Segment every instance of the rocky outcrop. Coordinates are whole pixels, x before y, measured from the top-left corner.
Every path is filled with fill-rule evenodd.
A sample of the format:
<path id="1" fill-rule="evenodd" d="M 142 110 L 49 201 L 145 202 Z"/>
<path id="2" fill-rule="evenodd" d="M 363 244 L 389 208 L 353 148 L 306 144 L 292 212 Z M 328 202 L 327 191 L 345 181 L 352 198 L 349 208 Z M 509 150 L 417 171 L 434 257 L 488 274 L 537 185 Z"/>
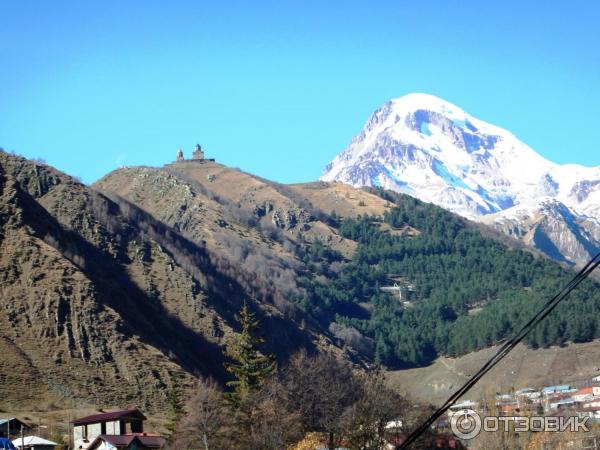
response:
<path id="1" fill-rule="evenodd" d="M 266 201 L 263 203 L 254 205 L 253 210 L 254 215 L 259 219 L 269 214 L 273 211 L 273 206 L 271 202 L 270 201 Z"/>
<path id="2" fill-rule="evenodd" d="M 288 230 L 295 229 L 298 225 L 303 229 L 305 229 L 304 225 L 314 220 L 308 212 L 300 208 L 293 209 L 278 209 L 272 212 L 272 222 L 276 227 Z"/>
<path id="3" fill-rule="evenodd" d="M 509 214 L 499 214 L 483 219 L 485 223 L 502 232 L 516 238 L 537 249 L 556 260 L 571 264 L 579 264 L 587 261 L 600 252 L 600 222 L 592 218 L 576 215 L 561 202 L 549 200 L 541 203 L 538 207 L 521 209 L 517 207 Z"/>

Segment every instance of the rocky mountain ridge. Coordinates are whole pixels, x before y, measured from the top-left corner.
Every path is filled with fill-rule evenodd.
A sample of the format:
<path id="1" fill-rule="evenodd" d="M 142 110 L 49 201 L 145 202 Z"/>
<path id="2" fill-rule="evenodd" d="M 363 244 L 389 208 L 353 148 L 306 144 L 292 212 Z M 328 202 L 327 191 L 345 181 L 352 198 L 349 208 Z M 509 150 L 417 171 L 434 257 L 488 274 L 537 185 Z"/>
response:
<path id="1" fill-rule="evenodd" d="M 583 264 L 600 249 L 600 167 L 589 168 L 572 164 L 559 165 L 546 160 L 508 131 L 475 118 L 456 106 L 436 97 L 424 94 L 411 94 L 386 103 L 369 118 L 363 129 L 341 153 L 325 168 L 322 180 L 343 182 L 355 186 L 377 186 L 403 193 L 437 205 L 468 218 L 486 223 L 525 241 L 557 260 L 573 264 Z"/>

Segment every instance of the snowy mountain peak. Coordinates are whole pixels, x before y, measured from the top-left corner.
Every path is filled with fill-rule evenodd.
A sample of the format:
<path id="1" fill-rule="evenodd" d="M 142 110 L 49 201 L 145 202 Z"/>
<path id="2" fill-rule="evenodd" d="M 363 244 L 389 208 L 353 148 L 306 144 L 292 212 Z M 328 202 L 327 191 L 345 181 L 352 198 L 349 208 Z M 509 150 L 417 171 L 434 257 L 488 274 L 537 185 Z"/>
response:
<path id="1" fill-rule="evenodd" d="M 466 123 L 470 116 L 461 108 L 447 101 L 433 95 L 422 93 L 412 93 L 396 99 L 391 100 L 389 103 L 397 114 L 404 114 L 413 113 L 420 110 L 434 112 L 447 117 L 458 122 Z"/>
<path id="2" fill-rule="evenodd" d="M 385 104 L 373 114 L 367 123 L 366 128 L 369 129 L 369 124 L 384 124 L 384 126 L 394 126 L 402 121 L 398 119 L 405 119 L 405 125 L 417 132 L 428 135 L 427 124 L 445 118 L 448 125 L 452 125 L 472 133 L 483 133 L 500 137 L 514 137 L 508 131 L 477 119 L 467 113 L 461 108 L 449 102 L 430 94 L 418 93 L 413 93 L 390 101 Z"/>
<path id="3" fill-rule="evenodd" d="M 539 209 L 542 201 L 552 199 L 562 203 L 577 215 L 600 217 L 600 168 L 589 168 L 572 164 L 561 166 L 545 159 L 507 130 L 478 119 L 452 103 L 428 94 L 414 93 L 387 102 L 372 114 L 359 134 L 353 138 L 349 146 L 325 168 L 322 180 L 343 182 L 356 186 L 377 186 L 405 193 L 438 205 L 469 218 L 478 220 L 487 215 L 509 212 L 512 208 L 534 210 Z"/>

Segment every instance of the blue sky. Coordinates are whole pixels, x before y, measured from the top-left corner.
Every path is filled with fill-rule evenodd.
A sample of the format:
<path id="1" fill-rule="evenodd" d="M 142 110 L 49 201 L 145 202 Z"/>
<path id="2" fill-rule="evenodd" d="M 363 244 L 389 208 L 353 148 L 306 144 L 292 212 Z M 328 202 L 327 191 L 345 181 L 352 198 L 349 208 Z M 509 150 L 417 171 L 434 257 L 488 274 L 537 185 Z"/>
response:
<path id="1" fill-rule="evenodd" d="M 123 1 L 81 2 L 0 1 L 0 146 L 28 157 L 37 157 L 90 183 L 120 165 L 161 165 L 173 159 L 179 146 L 189 154 L 197 141 L 218 161 L 282 182 L 314 181 L 325 166 L 357 134 L 370 114 L 385 101 L 412 92 L 432 93 L 458 105 L 479 118 L 507 128 L 547 158 L 557 161 L 600 166 L 600 26 L 600 3 L 595 1 L 501 2 L 464 1 L 322 2 L 205 2 Z"/>

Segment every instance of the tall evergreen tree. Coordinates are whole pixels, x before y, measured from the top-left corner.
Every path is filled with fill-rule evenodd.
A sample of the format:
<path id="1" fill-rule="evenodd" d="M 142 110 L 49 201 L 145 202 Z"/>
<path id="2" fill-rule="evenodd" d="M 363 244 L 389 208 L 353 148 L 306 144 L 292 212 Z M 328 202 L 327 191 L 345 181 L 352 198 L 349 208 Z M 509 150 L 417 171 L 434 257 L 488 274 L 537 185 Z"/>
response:
<path id="1" fill-rule="evenodd" d="M 265 341 L 260 332 L 260 323 L 245 303 L 236 318 L 242 330 L 229 340 L 224 353 L 232 362 L 225 364 L 225 369 L 235 377 L 226 384 L 231 390 L 225 394 L 226 400 L 232 408 L 237 409 L 249 393 L 260 386 L 264 380 L 274 373 L 276 369 L 276 363 L 272 356 L 263 354 L 258 347 Z"/>

